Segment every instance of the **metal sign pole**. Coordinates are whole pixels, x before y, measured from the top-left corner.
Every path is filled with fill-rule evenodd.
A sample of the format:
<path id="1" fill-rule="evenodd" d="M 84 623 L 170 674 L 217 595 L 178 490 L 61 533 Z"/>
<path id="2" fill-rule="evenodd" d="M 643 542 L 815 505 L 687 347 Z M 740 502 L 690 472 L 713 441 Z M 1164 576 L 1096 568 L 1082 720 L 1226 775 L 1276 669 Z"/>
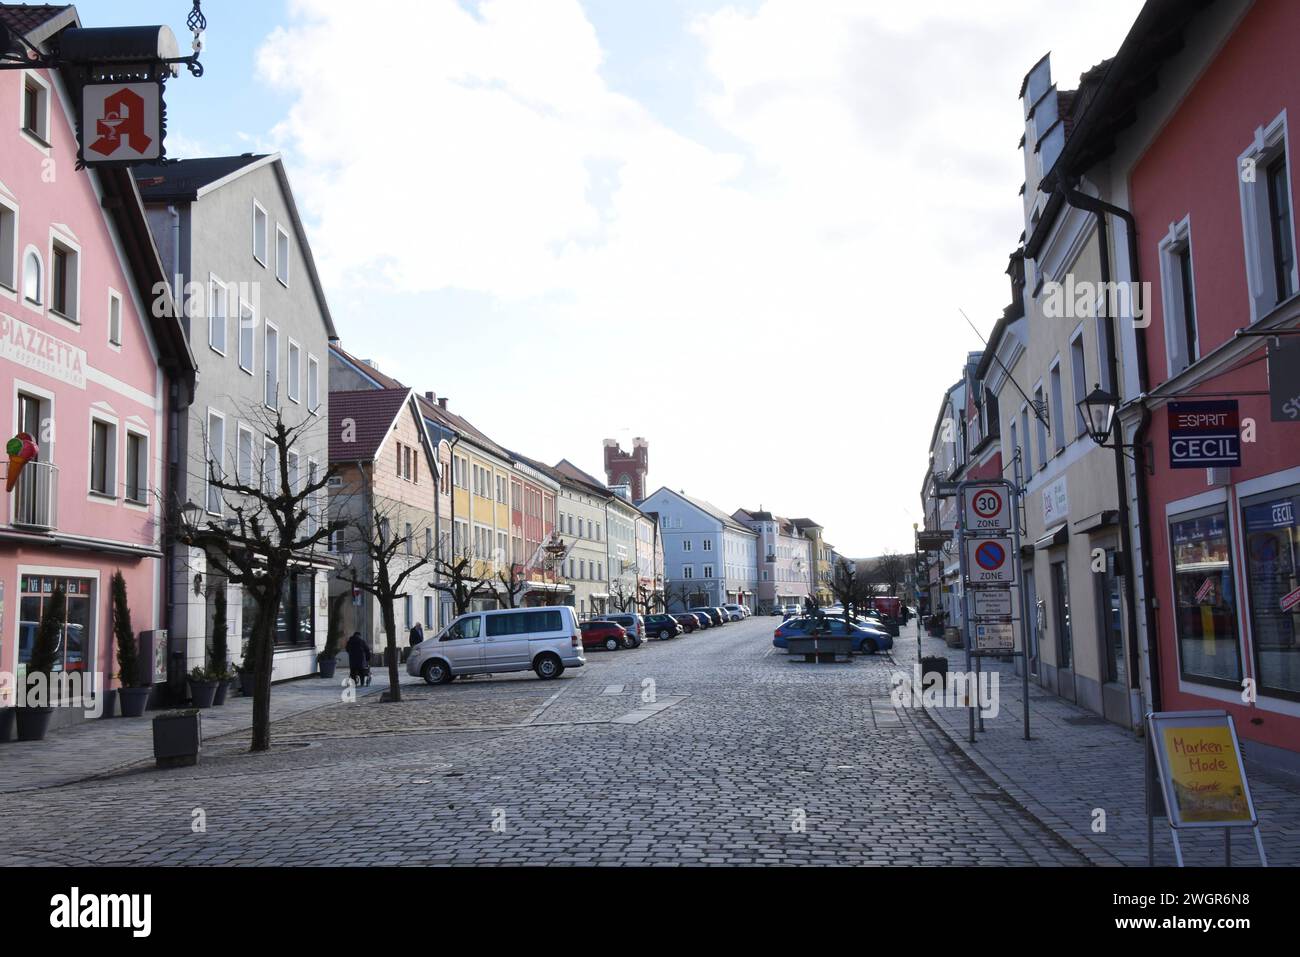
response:
<path id="1" fill-rule="evenodd" d="M 958 491 L 957 502 L 957 547 L 959 559 L 959 585 L 961 592 L 962 635 L 965 652 L 965 669 L 968 680 L 971 674 L 972 646 L 970 633 L 967 578 L 968 574 L 965 541 L 965 512 L 966 488 L 964 482 Z M 970 699 L 969 687 L 967 693 L 968 710 L 969 742 L 974 743 L 976 739 L 975 709 Z"/>
<path id="2" fill-rule="evenodd" d="M 1023 734 L 1024 740 L 1030 740 L 1030 705 L 1028 671 L 1028 628 L 1033 626 L 1026 616 L 1024 608 L 1026 594 L 1019 524 L 1020 491 L 1018 485 L 1013 485 L 1009 490 L 1009 505 L 1013 507 L 1011 519 L 1011 527 L 1017 589 L 1020 597 L 1022 644 L 1022 688 Z"/>

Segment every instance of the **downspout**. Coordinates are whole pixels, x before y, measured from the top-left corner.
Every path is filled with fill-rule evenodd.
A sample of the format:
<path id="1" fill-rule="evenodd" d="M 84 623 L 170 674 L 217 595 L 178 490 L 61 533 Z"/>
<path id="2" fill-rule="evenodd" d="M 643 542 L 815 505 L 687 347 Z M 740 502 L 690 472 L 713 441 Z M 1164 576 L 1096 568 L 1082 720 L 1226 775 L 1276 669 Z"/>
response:
<path id="1" fill-rule="evenodd" d="M 188 483 L 181 484 L 179 448 L 181 427 L 180 420 L 180 388 L 179 375 L 172 376 L 168 390 L 167 433 L 168 450 L 167 459 L 168 478 L 166 489 L 184 489 Z M 173 631 L 175 624 L 175 581 L 177 577 L 175 528 L 174 524 L 166 538 L 164 561 L 166 573 L 163 577 L 164 624 L 168 631 L 166 658 L 168 664 L 168 689 L 173 685 L 172 660 Z M 179 309 L 182 326 L 188 342 L 190 331 L 185 319 L 181 290 L 180 257 L 181 222 L 180 212 L 175 205 L 168 205 L 167 210 L 172 220 L 172 282 L 174 286 L 173 305 Z M 181 510 L 188 496 L 184 490 L 174 503 L 163 497 L 164 522 L 172 523 Z M 194 396 L 191 390 L 190 401 L 186 407 L 192 403 Z M 189 634 L 184 637 L 188 645 Z"/>
<path id="2" fill-rule="evenodd" d="M 1149 513 L 1145 463 L 1137 461 L 1151 416 L 1144 406 L 1142 418 L 1135 432 L 1131 445 L 1135 450 L 1134 482 L 1136 494 L 1139 544 L 1141 552 L 1143 590 L 1142 601 L 1145 612 L 1145 649 L 1149 664 L 1149 705 L 1154 712 L 1161 706 L 1159 655 L 1154 611 L 1148 593 L 1152 574 L 1148 519 Z M 1063 199 L 1071 206 L 1095 214 L 1098 227 L 1102 283 L 1110 289 L 1111 275 L 1107 215 L 1115 216 L 1125 223 L 1130 279 L 1134 290 L 1141 291 L 1136 222 L 1131 212 L 1073 188 L 1062 188 Z M 1137 637 L 1137 586 L 1132 570 L 1132 518 L 1129 506 L 1123 453 L 1119 447 L 1124 443 L 1118 414 L 1112 425 L 1116 447 L 1115 462 L 1122 550 L 1128 556 L 1125 580 L 1126 620 L 1132 636 Z M 1106 309 L 1106 356 L 1112 382 L 1118 395 L 1121 379 L 1112 317 Z M 1145 335 L 1135 334 L 1139 398 L 1147 392 L 1147 358 Z M 1129 674 L 1141 676 L 1139 652 L 1134 641 L 1129 646 Z"/>

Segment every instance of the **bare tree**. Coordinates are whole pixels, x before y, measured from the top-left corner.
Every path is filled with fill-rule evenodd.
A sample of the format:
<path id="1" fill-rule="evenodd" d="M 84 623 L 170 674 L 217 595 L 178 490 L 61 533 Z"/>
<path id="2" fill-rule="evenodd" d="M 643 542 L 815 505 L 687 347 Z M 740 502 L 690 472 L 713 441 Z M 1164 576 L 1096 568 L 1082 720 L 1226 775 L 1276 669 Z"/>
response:
<path id="1" fill-rule="evenodd" d="M 843 608 L 846 625 L 851 625 L 854 610 L 862 599 L 863 590 L 866 585 L 855 564 L 851 563 L 844 559 L 840 559 L 833 571 L 829 586 L 832 593 L 837 601 Z"/>
<path id="2" fill-rule="evenodd" d="M 627 612 L 635 606 L 636 598 L 635 590 L 631 587 L 621 577 L 611 580 L 609 591 L 611 601 L 620 612 Z"/>
<path id="3" fill-rule="evenodd" d="M 892 551 L 887 551 L 874 562 L 870 574 L 871 580 L 877 584 L 882 584 L 886 586 L 888 595 L 894 596 L 898 594 L 899 586 L 905 579 L 908 573 L 909 558 Z"/>
<path id="4" fill-rule="evenodd" d="M 675 584 L 670 586 L 666 591 L 666 596 L 670 607 L 673 602 L 679 603 L 684 613 L 690 607 L 692 598 L 694 593 L 692 587 L 684 581 L 680 581 Z"/>
<path id="5" fill-rule="evenodd" d="M 433 556 L 424 550 L 417 552 L 414 547 L 423 528 L 417 529 L 407 524 L 405 534 L 395 534 L 393 528 L 401 512 L 396 503 L 370 505 L 365 516 L 353 522 L 355 548 L 352 554 L 366 557 L 364 573 L 359 573 L 356 561 L 347 566 L 341 577 L 352 586 L 373 596 L 378 604 L 388 644 L 387 657 L 390 690 L 388 700 L 394 702 L 401 701 L 398 665 L 399 654 L 395 610 L 397 600 L 406 596 L 405 586 L 412 575 L 432 562 Z"/>
<path id="6" fill-rule="evenodd" d="M 496 590 L 491 579 L 476 575 L 476 560 L 467 548 L 458 553 L 445 557 L 438 555 L 433 563 L 438 573 L 438 580 L 430 582 L 430 586 L 451 598 L 454 616 L 459 616 L 469 611 L 475 598 L 495 597 Z"/>
<path id="7" fill-rule="evenodd" d="M 284 587 L 295 565 L 303 564 L 330 535 L 320 494 L 328 485 L 331 469 L 304 481 L 297 472 L 295 447 L 312 422 L 308 420 L 293 428 L 286 425 L 278 409 L 273 413 L 250 409 L 250 419 L 260 419 L 269 442 L 256 475 L 227 475 L 219 462 L 206 463 L 208 485 L 222 498 L 222 512 L 231 518 L 209 517 L 196 525 L 188 525 L 175 515 L 176 537 L 185 544 L 205 549 L 209 562 L 231 583 L 240 584 L 256 606 L 244 665 L 255 673 L 251 751 L 267 751 L 270 746 L 270 703 L 275 631 Z"/>
<path id="8" fill-rule="evenodd" d="M 512 609 L 519 607 L 519 601 L 528 590 L 526 569 L 521 563 L 515 562 L 498 570 L 495 576 L 495 581 L 499 586 L 496 590 L 503 596 L 507 607 Z"/>

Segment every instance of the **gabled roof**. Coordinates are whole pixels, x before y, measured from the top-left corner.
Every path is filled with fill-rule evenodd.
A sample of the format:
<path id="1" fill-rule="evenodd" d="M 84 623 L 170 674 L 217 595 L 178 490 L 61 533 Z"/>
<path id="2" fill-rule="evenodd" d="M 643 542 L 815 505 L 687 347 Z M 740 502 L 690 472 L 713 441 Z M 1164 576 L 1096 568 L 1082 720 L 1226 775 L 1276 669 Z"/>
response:
<path id="1" fill-rule="evenodd" d="M 792 520 L 795 527 L 801 530 L 812 528 L 824 528 L 817 522 L 807 518 L 800 518 Z"/>
<path id="2" fill-rule="evenodd" d="M 308 273 L 330 340 L 338 338 L 311 248 L 280 153 L 250 154 L 230 157 L 209 157 L 171 161 L 161 164 L 146 164 L 135 167 L 133 173 L 146 203 L 154 205 L 197 202 L 210 193 L 237 179 L 265 166 L 271 166 L 275 172 Z"/>
<path id="3" fill-rule="evenodd" d="M 698 510 L 722 523 L 727 528 L 753 535 L 757 533 L 738 522 L 720 509 L 705 500 L 686 495 L 683 491 L 676 491 L 666 487 L 662 487 L 646 499 L 647 500 L 662 491 L 675 496 Z"/>
<path id="4" fill-rule="evenodd" d="M 39 45 L 56 33 L 68 26 L 78 25 L 79 20 L 74 6 L 59 4 L 0 4 L 0 22 L 14 34 L 21 36 L 34 45 Z"/>
<path id="5" fill-rule="evenodd" d="M 613 495 L 612 491 L 598 479 L 576 466 L 567 459 L 563 459 L 553 467 L 560 473 L 580 482 L 590 486 L 606 495 Z"/>
<path id="6" fill-rule="evenodd" d="M 407 408 L 412 394 L 411 389 L 384 389 L 378 390 L 334 391 L 329 393 L 330 439 L 329 455 L 331 463 L 358 462 L 372 461 L 402 411 Z M 344 423 L 351 419 L 351 428 L 344 430 Z"/>

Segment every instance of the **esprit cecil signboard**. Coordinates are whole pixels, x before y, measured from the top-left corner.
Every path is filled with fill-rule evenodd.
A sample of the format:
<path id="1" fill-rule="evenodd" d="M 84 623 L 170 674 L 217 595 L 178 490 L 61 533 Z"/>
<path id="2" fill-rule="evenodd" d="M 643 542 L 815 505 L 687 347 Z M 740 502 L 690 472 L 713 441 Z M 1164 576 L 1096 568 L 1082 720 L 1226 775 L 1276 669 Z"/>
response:
<path id="1" fill-rule="evenodd" d="M 95 83 L 84 86 L 83 98 L 81 160 L 87 165 L 123 165 L 155 161 L 162 157 L 162 84 L 157 82 L 133 82 L 129 83 Z"/>
<path id="2" fill-rule="evenodd" d="M 1271 420 L 1275 422 L 1300 422 L 1300 340 L 1292 339 L 1269 344 L 1267 362 L 1271 412 Z"/>
<path id="3" fill-rule="evenodd" d="M 1171 402 L 1168 407 L 1169 429 L 1170 467 L 1175 469 L 1240 467 L 1241 463 L 1238 402 L 1234 400 L 1204 400 L 1184 402 Z"/>

